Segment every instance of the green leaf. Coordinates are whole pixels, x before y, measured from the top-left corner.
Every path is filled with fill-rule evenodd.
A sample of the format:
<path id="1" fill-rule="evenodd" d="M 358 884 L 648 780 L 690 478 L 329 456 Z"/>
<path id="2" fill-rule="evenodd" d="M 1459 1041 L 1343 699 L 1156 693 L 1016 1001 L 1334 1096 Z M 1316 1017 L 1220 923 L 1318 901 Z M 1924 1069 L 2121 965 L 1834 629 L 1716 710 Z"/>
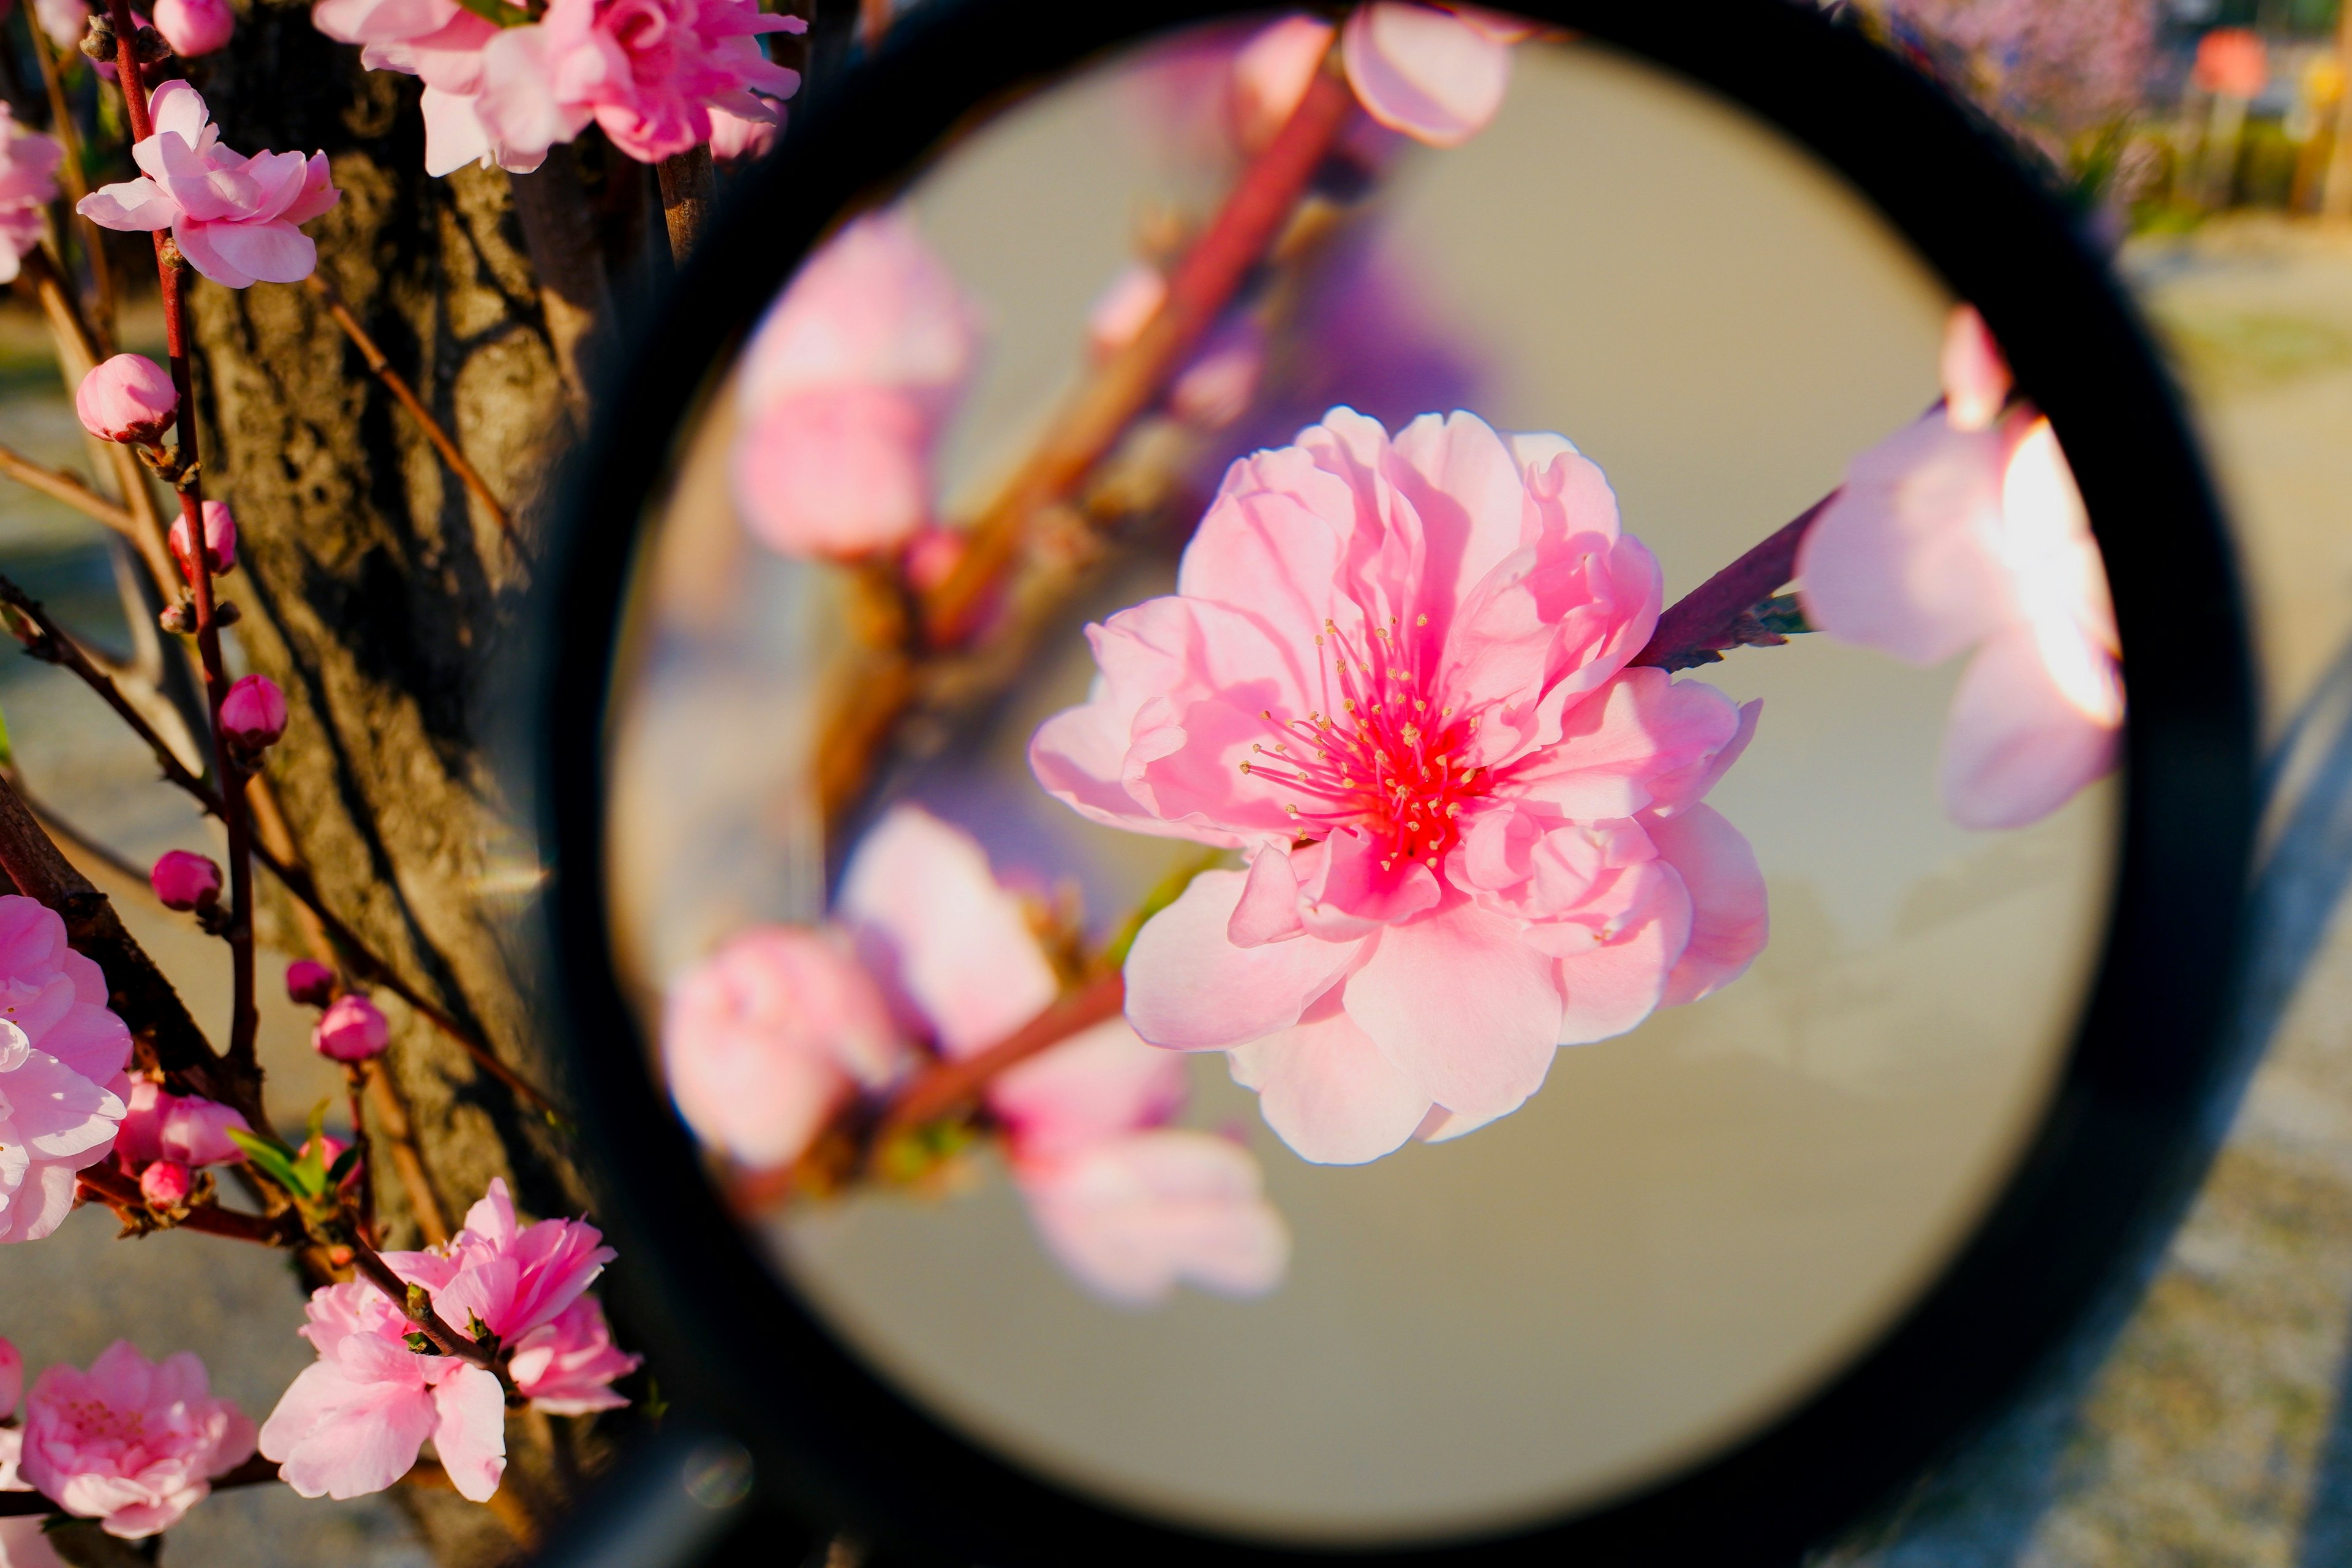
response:
<path id="1" fill-rule="evenodd" d="M 4 713 L 0 715 L 0 768 L 13 768 L 15 764 L 12 746 Z"/>
<path id="2" fill-rule="evenodd" d="M 276 1140 L 238 1128 L 229 1128 L 228 1135 L 247 1155 L 253 1164 L 289 1189 L 303 1195 L 315 1195 L 315 1192 L 303 1186 L 299 1179 L 292 1152 Z"/>
<path id="3" fill-rule="evenodd" d="M 330 1188 L 339 1188 L 356 1168 L 361 1158 L 361 1151 L 355 1145 L 341 1152 L 327 1173 L 327 1184 Z"/>
<path id="4" fill-rule="evenodd" d="M 532 12 L 499 0 L 457 0 L 464 8 L 502 28 L 529 25 L 536 19 Z"/>

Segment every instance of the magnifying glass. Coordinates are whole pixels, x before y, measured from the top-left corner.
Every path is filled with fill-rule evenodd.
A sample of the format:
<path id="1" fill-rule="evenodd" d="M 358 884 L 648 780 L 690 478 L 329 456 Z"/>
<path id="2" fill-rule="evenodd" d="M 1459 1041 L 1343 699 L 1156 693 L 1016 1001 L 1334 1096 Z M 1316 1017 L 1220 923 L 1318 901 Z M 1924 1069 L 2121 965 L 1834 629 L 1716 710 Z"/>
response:
<path id="1" fill-rule="evenodd" d="M 540 761 L 559 1005 L 632 1319 L 694 1417 L 740 1444 L 776 1508 L 926 1559 L 993 1563 L 1295 1558 L 1790 1561 L 1981 1423 L 2162 1236 L 2205 1155 L 2234 1066 L 2222 1027 L 2253 802 L 2246 635 L 2213 493 L 2163 370 L 2081 223 L 1988 127 L 1852 29 L 1796 7 L 1528 5 L 1514 15 L 1391 3 L 1335 14 L 972 4 L 919 9 L 740 185 L 604 405 L 551 566 Z"/>

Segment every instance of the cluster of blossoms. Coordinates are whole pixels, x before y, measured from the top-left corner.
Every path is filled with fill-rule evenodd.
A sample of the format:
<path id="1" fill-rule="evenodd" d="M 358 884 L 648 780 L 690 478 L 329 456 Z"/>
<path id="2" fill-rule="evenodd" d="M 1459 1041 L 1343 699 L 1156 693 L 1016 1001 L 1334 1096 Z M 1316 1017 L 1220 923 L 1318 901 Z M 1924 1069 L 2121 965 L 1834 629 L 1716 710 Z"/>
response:
<path id="1" fill-rule="evenodd" d="M 194 1173 L 206 1167 L 240 1162 L 247 1156 L 230 1134 L 253 1131 L 241 1112 L 202 1097 L 173 1095 L 150 1076 L 135 1077 L 126 1098 L 128 1109 L 115 1141 L 114 1154 L 122 1171 L 138 1182 L 142 1198 L 157 1212 L 168 1211 L 187 1201 L 194 1189 Z"/>
<path id="2" fill-rule="evenodd" d="M 77 1173 L 106 1159 L 130 1110 L 131 1037 L 108 1005 L 108 984 L 96 964 L 68 947 L 63 921 L 32 898 L 0 895 L 0 1241 L 30 1241 L 50 1235 L 73 1206 Z"/>
<path id="3" fill-rule="evenodd" d="M 427 172 L 439 176 L 478 159 L 518 173 L 537 168 L 553 144 L 571 142 L 593 121 L 618 149 L 641 162 L 655 162 L 708 142 L 720 157 L 741 156 L 765 147 L 800 81 L 797 73 L 770 62 L 757 40 L 762 33 L 806 31 L 799 17 L 762 15 L 754 0 L 551 0 L 537 15 L 515 10 L 504 26 L 482 14 L 501 7 L 460 5 L 456 0 L 317 0 L 313 24 L 330 37 L 362 46 L 367 67 L 416 75 L 423 81 Z"/>
<path id="4" fill-rule="evenodd" d="M 227 0 L 153 0 L 152 18 L 142 8 L 132 8 L 134 26 L 152 26 L 175 56 L 187 58 L 212 53 L 226 46 L 234 33 L 236 18 Z M 34 0 L 31 8 L 36 20 L 58 48 L 70 52 L 84 38 L 93 14 L 103 15 L 103 5 L 95 14 L 85 0 Z M 114 68 L 110 62 L 99 62 L 97 68 L 105 80 L 114 80 Z"/>
<path id="5" fill-rule="evenodd" d="M 183 1352 L 152 1363 L 127 1342 L 117 1341 L 85 1371 L 67 1364 L 49 1367 L 33 1383 L 22 1426 L 0 1426 L 0 1491 L 37 1490 L 71 1516 L 99 1521 L 105 1532 L 129 1541 L 163 1532 L 211 1491 L 211 1482 L 252 1457 L 256 1428 L 230 1399 L 211 1395 L 206 1370 L 195 1354 Z M 41 1519 L 29 1517 L 0 1521 L 0 1560 L 14 1568 L 49 1568 L 60 1561 L 41 1538 Z M 0 1419 L 14 1415 L 22 1387 L 22 1358 L 13 1345 L 0 1339 Z"/>
<path id="6" fill-rule="evenodd" d="M 0 283 L 13 282 L 18 275 L 23 258 L 38 247 L 43 236 L 43 212 L 57 195 L 56 172 L 64 155 L 60 144 L 49 136 L 21 128 L 5 104 L 0 104 Z"/>
<path id="7" fill-rule="evenodd" d="M 663 1029 L 664 1063 L 680 1111 L 707 1142 L 755 1167 L 787 1163 L 855 1097 L 883 1095 L 927 1060 L 965 1060 L 1010 1036 L 1056 999 L 1061 982 L 1020 898 L 999 882 L 976 840 L 917 807 L 895 806 L 861 843 L 844 876 L 834 929 L 762 928 L 740 934 L 671 988 Z M 1182 1060 L 1146 1046 L 1116 1017 L 1080 1032 L 991 1079 L 984 1092 L 989 1115 L 1003 1128 L 1013 1179 L 1048 1249 L 1077 1280 L 1108 1300 L 1135 1304 L 1163 1299 L 1181 1279 L 1227 1295 L 1259 1294 L 1279 1282 L 1289 1252 L 1286 1228 L 1264 1198 L 1255 1159 L 1226 1137 L 1168 1125 L 1186 1099 Z"/>
<path id="8" fill-rule="evenodd" d="M 584 1291 L 615 1254 L 586 1223 L 554 1219 L 520 1225 L 503 1181 L 496 1179 L 445 1248 L 383 1255 L 399 1279 L 426 1290 L 445 1321 L 475 1327 L 476 1342 L 493 1352 L 505 1375 L 463 1358 L 412 1349 L 415 1326 L 383 1291 L 364 1280 L 327 1286 L 311 1294 L 303 1333 L 320 1358 L 296 1378 L 259 1431 L 259 1452 L 280 1464 L 280 1477 L 302 1496 L 347 1498 L 384 1489 L 410 1470 L 428 1438 L 458 1493 L 478 1502 L 496 1491 L 505 1468 L 504 1421 L 509 1384 L 519 1399 L 551 1414 L 575 1415 L 624 1406 L 628 1402 L 609 1386 L 641 1363 L 614 1346 L 599 1304 Z"/>

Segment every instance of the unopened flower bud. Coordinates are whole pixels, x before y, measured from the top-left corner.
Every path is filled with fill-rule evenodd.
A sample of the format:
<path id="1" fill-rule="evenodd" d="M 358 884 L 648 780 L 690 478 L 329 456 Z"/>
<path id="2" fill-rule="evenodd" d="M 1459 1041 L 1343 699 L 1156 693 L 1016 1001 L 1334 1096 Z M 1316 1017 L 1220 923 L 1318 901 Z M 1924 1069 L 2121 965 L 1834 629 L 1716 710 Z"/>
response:
<path id="1" fill-rule="evenodd" d="M 346 994 L 329 1005 L 312 1030 L 312 1044 L 319 1053 L 339 1062 L 352 1063 L 366 1060 L 383 1053 L 389 1042 L 388 1022 L 370 1000 L 356 994 Z"/>
<path id="2" fill-rule="evenodd" d="M 173 635 L 193 636 L 197 628 L 194 605 L 184 601 L 165 607 L 159 613 L 158 623 L 163 630 Z"/>
<path id="3" fill-rule="evenodd" d="M 194 1184 L 189 1166 L 176 1161 L 158 1160 L 147 1165 L 141 1174 L 139 1182 L 142 1196 L 150 1206 L 158 1210 L 170 1209 L 185 1201 Z"/>
<path id="4" fill-rule="evenodd" d="M 155 442 L 173 423 L 178 409 L 178 395 L 168 372 L 143 355 L 121 353 L 94 366 L 79 382 L 75 396 L 76 411 L 87 430 L 105 440 L 142 445 Z"/>
<path id="5" fill-rule="evenodd" d="M 235 17 L 226 0 L 156 0 L 153 8 L 154 24 L 175 53 L 184 58 L 200 56 L 218 49 L 227 43 L 235 27 Z"/>
<path id="6" fill-rule="evenodd" d="M 89 16 L 84 35 L 77 46 L 87 58 L 104 63 L 111 63 L 117 51 L 111 16 L 106 13 L 101 12 Z"/>
<path id="7" fill-rule="evenodd" d="M 263 676 L 250 674 L 236 682 L 223 700 L 219 715 L 222 736 L 232 749 L 250 756 L 260 752 L 281 738 L 288 722 L 288 711 L 283 693 L 274 682 Z"/>
<path id="8" fill-rule="evenodd" d="M 310 960 L 298 960 L 289 963 L 285 977 L 288 994 L 290 1000 L 299 1005 L 324 1007 L 332 1000 L 337 984 L 335 973 L 326 965 Z"/>
<path id="9" fill-rule="evenodd" d="M 233 515 L 226 503 L 206 500 L 202 506 L 205 568 L 214 575 L 221 575 L 234 571 L 236 563 L 236 528 Z M 193 579 L 187 518 L 184 512 L 172 525 L 169 536 L 172 552 L 183 573 Z"/>
<path id="10" fill-rule="evenodd" d="M 153 865 L 150 880 L 155 894 L 167 909 L 183 911 L 195 910 L 216 902 L 223 887 L 222 868 L 206 856 L 182 850 L 166 851 Z"/>
<path id="11" fill-rule="evenodd" d="M 228 627 L 236 624 L 242 619 L 242 612 L 238 605 L 232 601 L 224 599 L 216 602 L 215 606 L 214 624 L 219 627 Z"/>
<path id="12" fill-rule="evenodd" d="M 138 59 L 143 64 L 156 64 L 172 58 L 172 47 L 157 29 L 151 26 L 139 26 L 134 36 L 134 49 Z"/>
<path id="13" fill-rule="evenodd" d="M 346 1142 L 321 1132 L 304 1142 L 297 1152 L 299 1156 L 307 1156 L 316 1150 L 322 1169 L 331 1172 L 336 1162 L 351 1147 Z M 340 1185 L 350 1188 L 358 1179 L 362 1162 L 354 1162 L 351 1170 L 346 1173 Z"/>

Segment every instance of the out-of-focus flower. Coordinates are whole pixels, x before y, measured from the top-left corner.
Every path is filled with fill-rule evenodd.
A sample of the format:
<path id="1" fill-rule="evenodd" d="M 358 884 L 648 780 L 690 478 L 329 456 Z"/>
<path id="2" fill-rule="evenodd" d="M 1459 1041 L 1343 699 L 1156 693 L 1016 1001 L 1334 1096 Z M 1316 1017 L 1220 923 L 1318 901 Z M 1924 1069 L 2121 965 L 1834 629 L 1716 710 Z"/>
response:
<path id="1" fill-rule="evenodd" d="M 803 19 L 761 14 L 752 0 L 553 0 L 537 25 L 503 30 L 482 48 L 482 84 L 473 107 L 491 142 L 524 157 L 541 155 L 549 145 L 574 138 L 593 120 L 619 150 L 642 162 L 655 162 L 710 140 L 714 107 L 746 121 L 774 121 L 775 104 L 798 90 L 799 74 L 771 62 L 755 41 L 757 34 L 806 31 Z"/>
<path id="2" fill-rule="evenodd" d="M 338 982 L 335 972 L 324 964 L 310 960 L 297 960 L 289 963 L 285 977 L 288 994 L 290 1000 L 298 1004 L 320 1007 L 327 1005 L 333 998 Z"/>
<path id="3" fill-rule="evenodd" d="M 233 515 L 226 503 L 207 499 L 202 506 L 206 570 L 217 576 L 236 570 L 236 530 Z M 192 555 L 187 521 L 184 513 L 173 522 L 168 538 L 173 553 L 183 571 L 193 581 Z"/>
<path id="4" fill-rule="evenodd" d="M 85 35 L 91 10 L 86 0 L 32 0 L 32 12 L 44 31 L 60 51 L 74 49 Z"/>
<path id="5" fill-rule="evenodd" d="M 219 715 L 223 736 L 234 747 L 248 754 L 257 754 L 281 738 L 288 721 L 288 710 L 282 691 L 268 677 L 251 674 L 236 681 L 223 699 Z"/>
<path id="6" fill-rule="evenodd" d="M 355 1282 L 321 1288 L 311 1295 L 304 1334 L 320 1358 L 297 1377 L 260 1431 L 260 1452 L 281 1464 L 281 1477 L 301 1495 L 345 1498 L 383 1490 L 414 1466 L 421 1444 L 430 1436 L 458 1493 L 478 1502 L 495 1492 L 504 1471 L 503 1395 L 496 1376 L 457 1357 L 415 1353 L 404 1341 L 412 1325 L 373 1285 Z M 556 1414 L 625 1405 L 608 1386 L 641 1359 L 614 1351 L 601 1316 L 583 1294 L 614 1254 L 593 1226 L 561 1219 L 520 1226 L 503 1180 L 495 1180 L 445 1249 L 383 1255 L 395 1275 L 429 1291 L 443 1321 L 461 1326 L 477 1321 L 515 1354 L 509 1369 L 524 1396 Z"/>
<path id="7" fill-rule="evenodd" d="M 737 115 L 721 109 L 711 109 L 709 146 L 713 158 L 723 165 L 759 158 L 771 150 L 781 129 L 786 110 L 778 107 L 773 120 L 751 119 Z"/>
<path id="8" fill-rule="evenodd" d="M 186 912 L 216 902 L 224 884 L 220 867 L 207 857 L 184 850 L 171 850 L 158 858 L 151 870 L 151 885 L 158 900 L 168 909 Z"/>
<path id="9" fill-rule="evenodd" d="M 231 1131 L 250 1131 L 247 1120 L 235 1109 L 199 1096 L 178 1096 L 164 1089 L 152 1079 L 131 1079 L 125 1098 L 127 1108 L 114 1148 L 123 1168 L 135 1173 L 152 1162 L 169 1160 L 193 1168 L 238 1162 L 247 1156 L 229 1136 Z"/>
<path id="10" fill-rule="evenodd" d="M 28 1399 L 19 1470 L 24 1479 L 70 1513 L 100 1521 L 107 1534 L 136 1540 L 164 1531 L 210 1492 L 210 1479 L 243 1463 L 254 1452 L 255 1428 L 232 1401 L 211 1395 L 205 1371 L 198 1357 L 185 1351 L 152 1363 L 127 1342 L 117 1341 L 86 1372 L 62 1364 L 43 1371 Z"/>
<path id="11" fill-rule="evenodd" d="M 296 226 L 329 211 L 339 200 L 324 153 L 263 153 L 248 158 L 221 146 L 202 96 L 184 80 L 172 79 L 158 85 L 150 100 L 154 132 L 132 147 L 142 178 L 108 185 L 82 199 L 77 210 L 101 226 L 128 231 L 170 228 L 180 253 L 201 275 L 230 288 L 245 288 L 257 281 L 292 283 L 310 276 L 316 265 L 315 244 Z"/>
<path id="12" fill-rule="evenodd" d="M 77 1172 L 107 1157 L 128 1109 L 121 1093 L 129 1088 L 123 1070 L 131 1053 L 129 1031 L 107 1007 L 108 986 L 96 963 L 68 948 L 63 920 L 31 898 L 0 895 L 0 1241 L 36 1240 L 51 1233 L 72 1207 Z"/>
<path id="13" fill-rule="evenodd" d="M 661 1037 L 666 1077 L 681 1114 L 703 1142 L 753 1167 L 779 1166 L 797 1157 L 825 1121 L 852 1096 L 885 1087 L 908 1060 L 879 991 L 838 935 L 800 928 L 760 927 L 739 933 L 671 987 Z"/>
<path id="14" fill-rule="evenodd" d="M 153 1208 L 168 1209 L 184 1201 L 192 1191 L 193 1178 L 189 1167 L 176 1161 L 162 1160 L 151 1163 L 139 1175 L 139 1186 L 142 1199 Z"/>
<path id="15" fill-rule="evenodd" d="M 42 212 L 57 194 L 55 173 L 62 158 L 61 145 L 49 136 L 21 128 L 5 104 L 0 104 L 0 284 L 13 281 L 19 273 L 22 258 L 37 247 L 42 237 Z"/>
<path id="16" fill-rule="evenodd" d="M 2199 41 L 2192 73 L 2195 87 L 2209 93 L 2250 100 L 2261 94 L 2270 80 L 2266 47 L 2260 34 L 2247 27 L 2219 27 L 2207 32 Z"/>
<path id="17" fill-rule="evenodd" d="M 745 353 L 736 393 L 742 423 L 731 456 L 732 487 L 739 510 L 754 534 L 774 550 L 794 555 L 855 556 L 902 545 L 930 520 L 933 496 L 932 458 L 941 430 L 975 363 L 979 310 L 901 213 L 859 217 L 813 256 L 766 315 Z"/>
<path id="18" fill-rule="evenodd" d="M 312 1030 L 312 1046 L 321 1056 L 347 1064 L 368 1060 L 383 1053 L 389 1042 L 389 1026 L 382 1012 L 366 997 L 353 992 L 336 998 L 327 1006 Z"/>
<path id="19" fill-rule="evenodd" d="M 189 58 L 215 51 L 226 45 L 235 29 L 235 16 L 226 0 L 153 0 L 153 24 L 177 56 Z"/>
<path id="20" fill-rule="evenodd" d="M 1662 586 L 1655 561 L 1620 524 L 1602 473 L 1556 434 L 1499 436 L 1473 416 L 1423 416 L 1392 440 L 1377 423 L 1339 407 L 1291 446 L 1236 461 L 1184 556 L 1178 590 L 1087 629 L 1101 672 L 1092 701 L 1047 721 L 1031 745 L 1032 768 L 1049 793 L 1107 826 L 1244 849 L 1249 870 L 1205 872 L 1139 932 L 1127 964 L 1128 1018 L 1145 1040 L 1181 1049 L 1224 1049 L 1276 1131 L 1308 1160 L 1353 1163 L 1387 1153 L 1412 1136 L 1452 1137 L 1513 1110 L 1542 1083 L 1555 1047 L 1622 1034 L 1661 1005 L 1692 1001 L 1737 977 L 1766 940 L 1765 889 L 1745 838 L 1700 799 L 1744 746 L 1755 719 L 1710 686 L 1625 665 L 1654 630 Z"/>
<path id="21" fill-rule="evenodd" d="M 22 1395 L 24 1363 L 22 1354 L 14 1344 L 4 1337 L 0 1337 L 0 1420 L 6 1420 L 14 1415 Z"/>
<path id="22" fill-rule="evenodd" d="M 75 392 L 76 411 L 85 428 L 103 440 L 148 445 L 157 441 L 176 417 L 179 397 L 169 373 L 147 357 L 133 353 L 119 353 L 99 363 L 84 375 Z"/>
<path id="23" fill-rule="evenodd" d="M 1264 329 L 1252 314 L 1242 311 L 1231 313 L 1201 342 L 1170 384 L 1165 402 L 1169 413 L 1203 430 L 1222 429 L 1246 414 L 1255 397 L 1265 366 L 1266 347 Z M 1122 271 L 1097 300 L 1087 318 L 1089 345 L 1097 357 L 1108 358 L 1139 336 L 1164 303 L 1169 287 L 1163 274 L 1147 262 L 1137 261 Z"/>
<path id="24" fill-rule="evenodd" d="M 1947 350 L 1948 405 L 1854 458 L 1843 490 L 1806 535 L 1799 554 L 1800 590 L 1809 621 L 1827 635 L 1927 666 L 1977 648 L 1956 693 L 1940 763 L 1942 800 L 1954 821 L 1973 828 L 2017 827 L 2042 818 L 2113 768 L 2125 705 L 2116 628 L 2103 566 L 2073 477 L 2049 423 L 2028 405 L 1980 425 L 1988 399 L 1968 375 L 1991 374 L 2005 396 L 2007 374 L 1989 340 L 1980 348 Z M 1955 339 L 1984 332 L 1975 311 L 1963 306 L 1953 328 Z"/>
<path id="25" fill-rule="evenodd" d="M 1420 5 L 1399 0 L 1375 0 L 1354 10 L 1342 31 L 1341 51 L 1349 83 L 1367 112 L 1381 123 L 1434 147 L 1456 147 L 1484 129 L 1498 111 L 1508 85 L 1511 47 L 1532 31 L 1527 25 L 1473 6 Z"/>
<path id="26" fill-rule="evenodd" d="M 1080 1283 L 1108 1300 L 1139 1305 L 1164 1298 L 1180 1279 L 1228 1295 L 1261 1294 L 1280 1281 L 1289 1253 L 1288 1233 L 1261 1191 L 1255 1160 L 1217 1136 L 1164 1127 L 1185 1099 L 1181 1058 L 1147 1047 L 1123 1021 L 1114 1019 L 1084 1031 L 997 1076 L 984 1093 L 989 1109 L 1005 1125 L 1013 1177 L 1050 1251 Z M 1010 1034 L 1055 998 L 1057 979 L 1017 897 L 998 884 L 977 841 L 919 808 L 897 806 L 862 841 L 844 876 L 839 910 L 910 1018 L 927 1028 L 947 1058 L 969 1057 Z"/>

